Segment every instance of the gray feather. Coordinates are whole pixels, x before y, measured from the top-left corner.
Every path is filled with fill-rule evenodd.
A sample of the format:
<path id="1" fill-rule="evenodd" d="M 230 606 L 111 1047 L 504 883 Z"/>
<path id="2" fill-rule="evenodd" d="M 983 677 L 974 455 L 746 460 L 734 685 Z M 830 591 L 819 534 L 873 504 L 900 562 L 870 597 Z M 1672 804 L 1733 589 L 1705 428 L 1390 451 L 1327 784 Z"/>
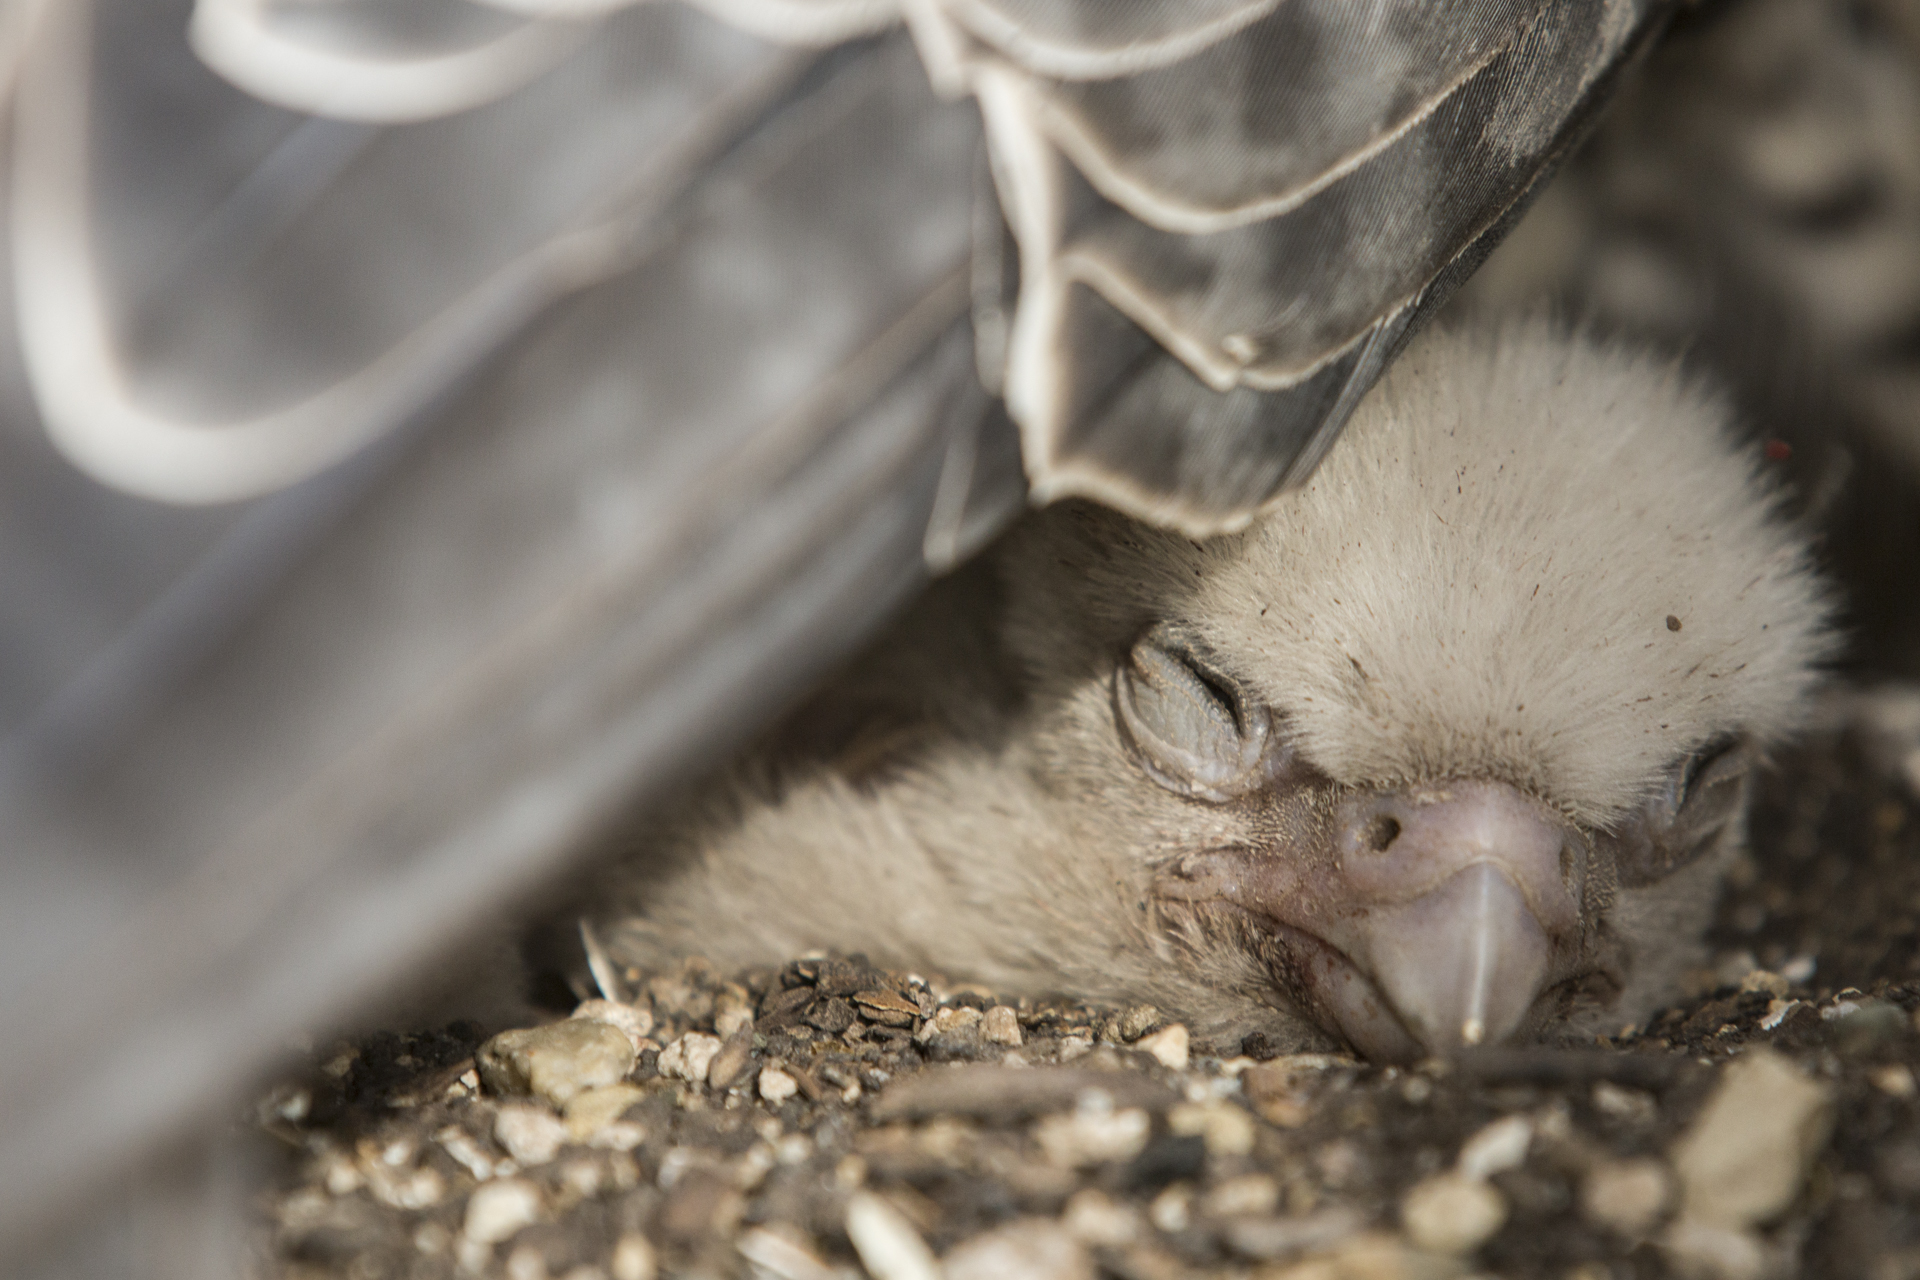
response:
<path id="1" fill-rule="evenodd" d="M 803 52 L 771 45 L 679 5 L 643 4 L 586 26 L 433 4 L 265 8 L 274 35 L 372 74 L 545 33 L 435 106 L 417 85 L 334 105 L 214 51 L 203 14 L 195 38 L 224 80 L 191 55 L 186 6 L 74 0 L 47 9 L 16 102 L 11 265 L 24 365 L 4 388 L 21 421 L 38 414 L 71 457 L 137 493 L 238 506 L 192 518 L 97 497 L 10 537 L 65 575 L 124 573 L 91 622 L 6 614 L 51 660 L 12 687 L 0 831 L 13 871 L 0 1015 L 37 1033 L 0 1046 L 0 1238 L 17 1233 L 244 1082 L 292 1033 L 343 1015 L 567 863 L 607 820 L 745 738 L 937 569 L 957 563 L 1012 518 L 1031 478 L 1043 495 L 1086 491 L 1197 531 L 1242 522 L 1306 474 L 1403 341 L 1490 245 L 1656 20 L 1655 5 L 1573 5 L 1536 18 L 1511 0 L 1459 4 L 1445 27 L 1416 5 L 1364 34 L 1323 8 L 1235 0 L 1177 5 L 956 0 L 923 7 L 952 30 L 961 68 L 1028 95 L 987 123 L 999 200 L 977 204 L 980 116 L 934 96 L 904 35 Z M 1032 104 L 1047 106 L 1161 205 L 1258 212 L 1260 220 L 1194 236 L 1079 170 Z M 871 28 L 875 4 L 709 0 L 756 31 L 820 40 Z M 1042 156 L 1064 220 L 1051 230 L 996 211 L 1021 205 L 1010 128 Z M 1236 102 L 1274 68 L 1316 68 L 1285 94 Z M 1246 333 L 1259 349 L 1222 378 L 1217 357 Z M 1324 64 L 1291 41 L 1310 27 L 1337 52 Z M 88 547 L 106 510 L 122 549 Z M 107 1123 L 88 1110 L 102 1096 L 125 1100 Z"/>

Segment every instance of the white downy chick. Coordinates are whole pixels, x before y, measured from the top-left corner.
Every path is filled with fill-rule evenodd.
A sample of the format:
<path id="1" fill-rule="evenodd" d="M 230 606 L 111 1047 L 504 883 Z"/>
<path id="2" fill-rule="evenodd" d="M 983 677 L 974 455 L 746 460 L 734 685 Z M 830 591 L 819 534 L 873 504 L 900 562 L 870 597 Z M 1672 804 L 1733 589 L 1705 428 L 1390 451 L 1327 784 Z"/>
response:
<path id="1" fill-rule="evenodd" d="M 935 590 L 871 656 L 794 716 L 760 754 L 682 805 L 598 889 L 602 935 L 620 960 L 649 966 L 692 951 L 723 964 L 769 963 L 820 946 L 1029 992 L 1153 1003 L 1220 1045 L 1256 1029 L 1297 1047 L 1344 1043 L 1376 1059 L 1403 1060 L 1474 1044 L 1618 1026 L 1657 1007 L 1697 955 L 1720 876 L 1742 843 L 1745 779 L 1759 752 L 1795 726 L 1831 644 L 1825 592 L 1718 400 L 1662 362 L 1565 335 L 1537 320 L 1490 332 L 1435 332 L 1420 340 L 1367 400 L 1313 481 L 1244 532 L 1197 543 L 1080 503 L 1037 512 L 976 566 Z"/>

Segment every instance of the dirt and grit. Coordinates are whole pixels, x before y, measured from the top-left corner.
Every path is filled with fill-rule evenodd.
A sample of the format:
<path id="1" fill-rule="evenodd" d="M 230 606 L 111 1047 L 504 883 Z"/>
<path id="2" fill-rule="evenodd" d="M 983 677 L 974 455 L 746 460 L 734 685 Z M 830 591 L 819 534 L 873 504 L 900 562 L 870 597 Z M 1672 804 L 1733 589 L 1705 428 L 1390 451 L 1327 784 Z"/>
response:
<path id="1" fill-rule="evenodd" d="M 1832 726 L 1774 762 L 1752 809 L 1753 856 L 1727 892 L 1697 995 L 1609 1041 L 1485 1050 L 1453 1061 L 1386 1069 L 1335 1055 L 1280 1055 L 1257 1039 L 1208 1053 L 1159 1010 L 1005 999 L 984 988 L 878 969 L 857 958 L 800 958 L 780 969 L 723 974 L 693 958 L 672 973 L 617 975 L 620 1000 L 585 1003 L 572 1018 L 492 1036 L 473 1026 L 384 1035 L 320 1051 L 310 1071 L 270 1092 L 251 1121 L 282 1151 L 279 1179 L 258 1194 L 253 1262 L 262 1276 L 634 1280 L 681 1276 L 767 1280 L 1165 1280 L 1187 1276 L 1341 1280 L 1845 1277 L 1874 1280 L 1920 1278 L 1920 807 L 1912 705 L 1864 698 Z"/>

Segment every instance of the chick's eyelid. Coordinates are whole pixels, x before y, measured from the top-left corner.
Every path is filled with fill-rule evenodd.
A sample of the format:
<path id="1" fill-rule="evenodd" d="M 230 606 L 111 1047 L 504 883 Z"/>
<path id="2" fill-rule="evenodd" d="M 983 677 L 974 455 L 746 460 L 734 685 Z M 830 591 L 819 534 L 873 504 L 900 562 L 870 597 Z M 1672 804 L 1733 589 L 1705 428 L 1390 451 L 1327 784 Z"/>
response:
<path id="1" fill-rule="evenodd" d="M 1140 645 L 1130 656 L 1130 660 L 1164 691 L 1170 691 L 1185 699 L 1193 708 L 1233 732 L 1240 734 L 1242 727 L 1234 713 L 1234 700 L 1199 669 L 1157 646 Z"/>
<path id="2" fill-rule="evenodd" d="M 1710 787 L 1745 772 L 1751 763 L 1747 756 L 1745 739 L 1740 734 L 1728 732 L 1717 735 L 1687 754 L 1674 768 L 1674 794 L 1676 803 L 1684 805 L 1687 800 L 1705 787 Z"/>
<path id="3" fill-rule="evenodd" d="M 1294 754 L 1277 728 L 1279 718 L 1263 703 L 1247 695 L 1242 686 L 1161 626 L 1143 635 L 1117 665 L 1112 690 L 1114 716 L 1120 737 L 1139 767 L 1159 785 L 1192 799 L 1221 804 L 1269 787 L 1294 771 Z"/>

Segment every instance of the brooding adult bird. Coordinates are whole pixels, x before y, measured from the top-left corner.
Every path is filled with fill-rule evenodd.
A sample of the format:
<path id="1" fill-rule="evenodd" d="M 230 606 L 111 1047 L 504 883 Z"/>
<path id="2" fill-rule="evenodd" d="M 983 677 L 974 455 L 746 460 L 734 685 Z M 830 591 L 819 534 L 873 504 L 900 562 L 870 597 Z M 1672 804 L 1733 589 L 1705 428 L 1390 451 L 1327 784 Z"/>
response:
<path id="1" fill-rule="evenodd" d="M 763 752 L 685 805 L 598 888 L 599 933 L 615 961 L 651 965 L 694 951 L 724 964 L 767 963 L 823 945 L 1019 990 L 1150 1001 L 1219 1043 L 1258 1029 L 1296 1047 L 1339 1042 L 1388 1061 L 1559 1030 L 1611 1030 L 1656 1008 L 1696 958 L 1719 878 L 1741 846 L 1744 781 L 1758 754 L 1795 724 L 1830 645 L 1824 592 L 1753 453 L 1736 445 L 1721 401 L 1661 361 L 1520 323 L 1424 337 L 1362 405 L 1344 441 L 1299 496 L 1244 532 L 1198 542 L 1077 503 L 1043 511 L 917 607 L 893 637 L 793 718 Z"/>
<path id="2" fill-rule="evenodd" d="M 936 573 L 963 560 L 1033 498 L 1089 495 L 1198 534 L 1239 526 L 1308 475 L 1379 371 L 1497 241 L 1663 21 L 1665 0 L 1285 0 L 608 0 L 349 0 L 16 0 L 0 6 L 0 74 L 9 102 L 0 531 L 0 838 L 12 865 L 0 906 L 0 1019 L 35 1031 L 0 1044 L 0 1248 L 257 1072 L 292 1036 L 353 1014 L 576 861 L 611 817 L 752 733 Z"/>

